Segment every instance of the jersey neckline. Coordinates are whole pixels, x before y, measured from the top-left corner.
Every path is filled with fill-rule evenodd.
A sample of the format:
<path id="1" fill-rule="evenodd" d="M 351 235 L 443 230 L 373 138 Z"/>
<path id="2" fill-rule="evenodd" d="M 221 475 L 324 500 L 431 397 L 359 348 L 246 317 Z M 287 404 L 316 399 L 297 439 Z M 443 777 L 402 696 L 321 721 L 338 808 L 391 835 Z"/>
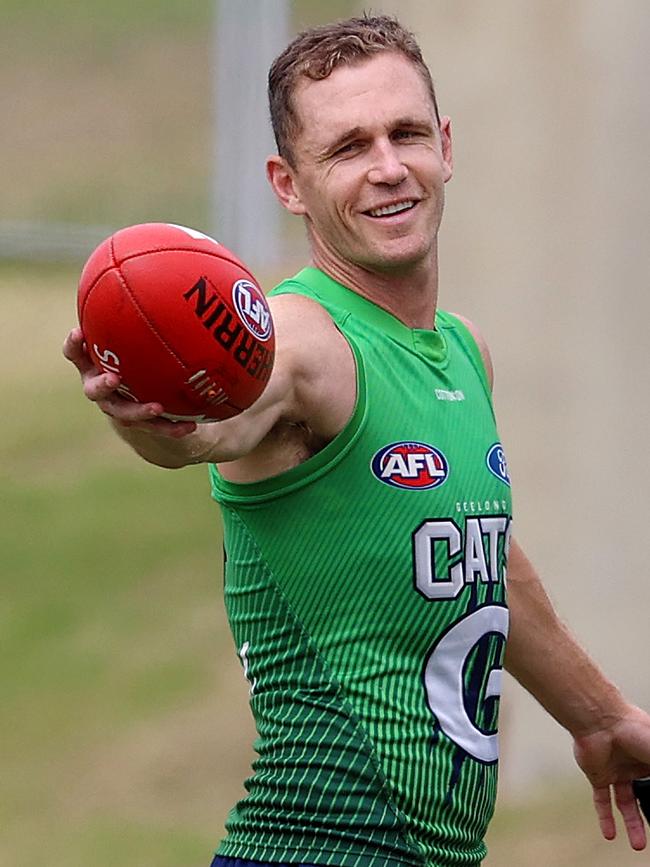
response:
<path id="1" fill-rule="evenodd" d="M 447 343 L 442 330 L 435 328 L 430 329 L 410 328 L 388 311 L 362 296 L 314 266 L 309 266 L 304 268 L 287 282 L 305 283 L 319 296 L 344 309 L 354 316 L 382 331 L 396 342 L 413 352 L 439 364 L 447 359 Z"/>

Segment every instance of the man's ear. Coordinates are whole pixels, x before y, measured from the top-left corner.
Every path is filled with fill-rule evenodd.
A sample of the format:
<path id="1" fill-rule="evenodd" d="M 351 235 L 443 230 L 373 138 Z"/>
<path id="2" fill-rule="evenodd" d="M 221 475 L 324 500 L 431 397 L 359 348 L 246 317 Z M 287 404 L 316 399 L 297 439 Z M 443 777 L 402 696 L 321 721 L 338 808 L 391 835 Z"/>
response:
<path id="1" fill-rule="evenodd" d="M 452 136 L 451 123 L 451 119 L 447 116 L 441 117 L 440 126 L 441 145 L 444 169 L 444 179 L 445 183 L 452 178 L 453 170 Z"/>
<path id="2" fill-rule="evenodd" d="M 266 168 L 267 177 L 280 202 L 289 212 L 295 215 L 304 215 L 306 211 L 302 203 L 297 189 L 293 170 L 284 158 L 277 155 L 267 157 Z"/>

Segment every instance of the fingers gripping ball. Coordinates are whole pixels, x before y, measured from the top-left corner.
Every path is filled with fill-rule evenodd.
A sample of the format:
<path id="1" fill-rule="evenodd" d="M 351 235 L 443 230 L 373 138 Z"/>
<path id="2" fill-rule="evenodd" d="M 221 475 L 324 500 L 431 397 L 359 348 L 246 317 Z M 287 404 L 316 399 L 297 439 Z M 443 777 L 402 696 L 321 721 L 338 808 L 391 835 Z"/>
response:
<path id="1" fill-rule="evenodd" d="M 228 249 L 202 233 L 173 224 L 151 223 L 122 228 L 103 242 L 90 256 L 81 274 L 78 293 L 78 318 L 89 354 L 99 369 L 118 373 L 121 379 L 120 393 L 132 400 L 162 403 L 167 418 L 206 422 L 230 418 L 250 406 L 263 392 L 273 368 L 275 338 L 272 319 L 264 295 L 250 272 Z"/>

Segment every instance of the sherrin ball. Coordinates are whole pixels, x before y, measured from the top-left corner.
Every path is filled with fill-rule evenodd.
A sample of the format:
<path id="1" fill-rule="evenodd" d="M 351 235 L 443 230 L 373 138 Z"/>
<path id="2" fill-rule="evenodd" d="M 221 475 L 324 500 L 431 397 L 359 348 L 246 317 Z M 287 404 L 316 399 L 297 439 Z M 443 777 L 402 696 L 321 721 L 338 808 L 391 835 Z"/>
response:
<path id="1" fill-rule="evenodd" d="M 87 350 L 98 369 L 117 373 L 121 377 L 120 394 L 134 401 L 162 403 L 167 419 L 205 422 L 227 419 L 242 412 L 258 399 L 268 382 L 273 367 L 275 343 L 273 323 L 264 294 L 248 268 L 226 247 L 199 231 L 168 223 L 145 223 L 121 229 L 102 242 L 90 256 L 81 273 L 77 299 L 78 318 Z"/>

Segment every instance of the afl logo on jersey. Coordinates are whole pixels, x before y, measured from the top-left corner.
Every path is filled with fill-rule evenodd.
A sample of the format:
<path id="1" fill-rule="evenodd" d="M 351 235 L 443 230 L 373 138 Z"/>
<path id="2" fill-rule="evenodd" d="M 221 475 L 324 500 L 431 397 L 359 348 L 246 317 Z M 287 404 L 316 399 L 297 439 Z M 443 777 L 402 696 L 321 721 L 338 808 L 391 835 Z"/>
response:
<path id="1" fill-rule="evenodd" d="M 496 442 L 489 450 L 486 456 L 486 463 L 491 473 L 504 483 L 509 486 L 511 483 L 504 451 L 501 443 Z"/>
<path id="2" fill-rule="evenodd" d="M 448 463 L 441 451 L 430 445 L 418 442 L 405 441 L 391 444 L 380 449 L 372 458 L 371 469 L 376 479 L 388 485 L 407 490 L 424 490 L 438 487 L 444 483 L 449 473 Z"/>
<path id="3" fill-rule="evenodd" d="M 235 282 L 232 287 L 232 300 L 242 322 L 248 331 L 261 342 L 265 342 L 270 338 L 273 328 L 271 316 L 265 297 L 259 288 L 249 280 L 241 279 Z"/>

